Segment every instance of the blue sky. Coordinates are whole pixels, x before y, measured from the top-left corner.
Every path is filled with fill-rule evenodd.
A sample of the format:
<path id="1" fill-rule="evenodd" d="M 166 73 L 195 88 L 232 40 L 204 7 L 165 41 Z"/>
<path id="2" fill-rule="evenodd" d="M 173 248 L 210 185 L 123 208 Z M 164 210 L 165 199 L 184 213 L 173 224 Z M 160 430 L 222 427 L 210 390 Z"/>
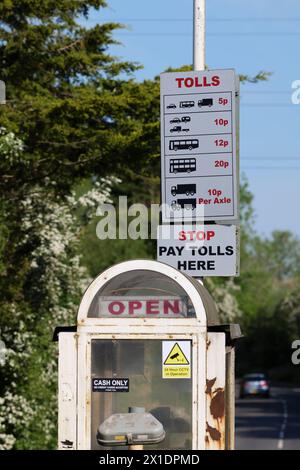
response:
<path id="1" fill-rule="evenodd" d="M 294 105 L 291 100 L 292 90 L 291 85 L 294 80 L 300 80 L 299 59 L 300 29 L 300 0 L 207 0 L 207 38 L 206 61 L 209 68 L 235 68 L 238 73 L 253 75 L 262 70 L 273 72 L 268 82 L 243 85 L 241 89 L 241 125 L 240 129 L 241 159 L 241 173 L 246 175 L 255 198 L 256 228 L 261 234 L 268 235 L 275 229 L 290 230 L 300 237 L 300 223 L 299 219 L 300 207 L 300 152 L 299 145 L 300 105 Z M 158 75 L 168 67 L 178 67 L 192 62 L 192 26 L 193 0 L 108 0 L 109 7 L 101 12 L 92 12 L 90 23 L 102 22 L 109 20 L 118 21 L 128 25 L 128 29 L 117 32 L 115 36 L 123 45 L 112 47 L 112 53 L 122 58 L 143 63 L 144 69 L 136 73 L 136 79 L 141 80 Z"/>

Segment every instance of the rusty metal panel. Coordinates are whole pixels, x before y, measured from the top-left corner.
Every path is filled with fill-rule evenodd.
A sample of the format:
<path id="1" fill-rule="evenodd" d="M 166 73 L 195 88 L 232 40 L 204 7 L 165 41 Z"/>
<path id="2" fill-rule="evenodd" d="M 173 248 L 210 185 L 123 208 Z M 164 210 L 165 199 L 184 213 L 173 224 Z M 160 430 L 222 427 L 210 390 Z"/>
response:
<path id="1" fill-rule="evenodd" d="M 72 450 L 77 449 L 77 364 L 77 341 L 76 334 L 72 333 L 59 333 L 59 352 L 58 375 L 58 448 L 61 450 Z"/>
<path id="2" fill-rule="evenodd" d="M 235 444 L 235 351 L 234 347 L 228 347 L 226 351 L 226 385 L 225 402 L 226 412 L 225 416 L 226 422 L 226 435 L 225 444 L 226 450 L 234 450 Z"/>
<path id="3" fill-rule="evenodd" d="M 206 374 L 206 364 L 205 360 L 206 352 L 206 339 L 207 337 L 206 332 L 197 335 L 198 340 L 197 357 L 197 364 L 194 359 L 194 365 L 197 366 L 197 371 L 194 372 L 193 377 L 193 386 L 197 391 L 197 417 L 193 416 L 193 441 L 194 443 L 196 438 L 196 446 L 192 449 L 201 450 L 205 450 L 206 446 L 206 396 L 205 392 Z"/>
<path id="4" fill-rule="evenodd" d="M 88 340 L 88 336 L 84 333 L 80 333 L 78 337 L 78 361 L 77 378 L 78 388 L 77 425 L 77 450 L 88 450 L 90 447 L 89 441 L 90 433 L 90 425 L 89 427 L 90 419 L 90 344 Z"/>
<path id="5" fill-rule="evenodd" d="M 226 381 L 225 370 L 225 333 L 207 333 L 207 351 L 206 374 L 206 386 L 205 390 L 206 396 L 206 434 L 205 438 L 207 450 L 225 450 L 225 385 Z"/>

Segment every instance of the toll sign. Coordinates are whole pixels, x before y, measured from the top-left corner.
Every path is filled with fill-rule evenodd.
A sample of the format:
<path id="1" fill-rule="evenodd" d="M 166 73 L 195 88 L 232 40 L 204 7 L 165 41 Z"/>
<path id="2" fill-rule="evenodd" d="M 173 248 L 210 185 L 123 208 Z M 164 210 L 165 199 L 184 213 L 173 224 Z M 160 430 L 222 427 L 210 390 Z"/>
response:
<path id="1" fill-rule="evenodd" d="M 162 377 L 165 379 L 187 379 L 191 378 L 191 341 L 183 341 L 179 340 L 173 341 L 162 341 Z"/>
<path id="2" fill-rule="evenodd" d="M 223 276 L 237 276 L 239 273 L 239 230 L 236 226 L 214 225 L 210 224 L 202 225 L 164 225 L 158 227 L 157 244 L 157 260 L 167 264 L 194 277 Z"/>
<path id="3" fill-rule="evenodd" d="M 238 83 L 234 70 L 211 70 L 213 71 L 175 72 L 161 74 L 161 165 L 162 197 L 163 206 L 162 217 L 163 222 L 231 220 L 238 220 L 238 182 L 237 145 L 237 107 Z"/>

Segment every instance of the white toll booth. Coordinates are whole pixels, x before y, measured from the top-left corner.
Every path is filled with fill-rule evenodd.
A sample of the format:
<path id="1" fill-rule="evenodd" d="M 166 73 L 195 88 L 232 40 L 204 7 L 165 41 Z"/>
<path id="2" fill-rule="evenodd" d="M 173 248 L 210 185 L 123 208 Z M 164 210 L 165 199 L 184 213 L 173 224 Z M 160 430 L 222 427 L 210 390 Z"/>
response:
<path id="1" fill-rule="evenodd" d="M 57 327 L 54 335 L 59 342 L 59 416 L 58 449 L 124 449 L 132 437 L 122 426 L 129 408 L 145 410 L 146 420 L 155 420 L 163 440 L 153 438 L 152 442 L 140 427 L 136 437 L 150 450 L 157 449 L 173 450 L 230 449 L 234 448 L 234 342 L 241 336 L 239 325 L 220 325 L 215 305 L 210 295 L 201 283 L 169 266 L 159 262 L 146 260 L 133 260 L 113 266 L 98 276 L 90 285 L 84 294 L 79 307 L 77 325 L 73 327 Z M 107 424 L 113 423 L 117 432 L 110 434 L 110 443 L 106 446 L 103 436 L 99 439 L 99 429 L 107 429 Z M 143 417 L 139 416 L 139 423 L 143 422 Z"/>

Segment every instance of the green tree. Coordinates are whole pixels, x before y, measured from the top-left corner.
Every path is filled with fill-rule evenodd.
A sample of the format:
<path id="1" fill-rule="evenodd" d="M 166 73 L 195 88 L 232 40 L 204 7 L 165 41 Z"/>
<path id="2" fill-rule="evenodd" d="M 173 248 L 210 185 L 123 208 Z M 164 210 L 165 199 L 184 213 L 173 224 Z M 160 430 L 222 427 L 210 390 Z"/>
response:
<path id="1" fill-rule="evenodd" d="M 63 0 L 57 1 L 21 0 L 17 2 L 2 2 L 0 6 L 0 51 L 1 77 L 7 84 L 7 106 L 0 110 L 1 125 L 14 132 L 24 141 L 23 166 L 3 168 L 2 189 L 10 189 L 12 178 L 17 188 L 27 190 L 34 184 L 49 185 L 48 177 L 55 182 L 55 190 L 64 194 L 74 183 L 75 179 L 93 173 L 103 174 L 123 173 L 125 166 L 133 171 L 148 164 L 152 138 L 157 130 L 157 119 L 153 117 L 152 94 L 146 95 L 144 89 L 153 85 L 146 83 L 143 88 L 127 78 L 119 79 L 120 74 L 132 73 L 137 67 L 134 63 L 118 61 L 108 53 L 108 47 L 115 42 L 112 37 L 113 31 L 120 25 L 109 23 L 99 24 L 91 28 L 83 27 L 79 21 L 83 16 L 87 18 L 90 7 L 100 10 L 107 3 L 102 0 Z"/>
<path id="2" fill-rule="evenodd" d="M 89 276 L 85 269 L 81 266 L 77 248 L 80 233 L 84 224 L 88 222 L 98 204 L 109 200 L 110 190 L 113 181 L 107 179 L 100 182 L 77 198 L 71 194 L 63 200 L 56 198 L 43 188 L 36 186 L 35 191 L 21 200 L 18 210 L 19 219 L 15 219 L 11 204 L 2 203 L 1 238 L 8 237 L 1 256 L 2 271 L 0 278 L 0 337 L 5 345 L 5 358 L 0 365 L 0 449 L 43 449 L 56 447 L 57 381 L 56 346 L 51 341 L 54 327 L 61 324 L 74 324 L 78 305 L 83 291 L 89 282 Z M 11 134 L 6 134 L 3 130 L 0 139 L 0 157 L 9 159 L 17 164 L 22 155 L 22 143 Z"/>
<path id="3" fill-rule="evenodd" d="M 137 148 L 136 140 L 144 127 L 132 110 L 135 106 L 135 87 L 131 81 L 118 78 L 120 73 L 131 73 L 137 67 L 127 62 L 119 62 L 108 54 L 108 46 L 113 43 L 112 34 L 117 25 L 106 24 L 88 28 L 81 26 L 79 21 L 93 7 L 98 10 L 106 4 L 101 0 L 48 0 L 42 2 L 35 0 L 21 0 L 17 2 L 4 1 L 0 5 L 0 47 L 1 77 L 7 84 L 7 105 L 0 108 L 1 129 L 0 142 L 0 292 L 0 335 L 6 346 L 6 360 L 1 366 L 0 401 L 0 447 L 4 449 L 13 448 L 55 448 L 56 424 L 56 362 L 55 349 L 51 344 L 51 336 L 55 324 L 74 323 L 79 298 L 88 281 L 88 275 L 80 265 L 76 246 L 81 226 L 88 221 L 87 210 L 108 198 L 111 189 L 103 186 L 103 176 L 120 172 L 123 168 L 137 165 L 134 160 L 128 160 L 129 148 Z M 94 175 L 98 172 L 102 177 L 89 194 L 78 198 L 83 205 L 89 201 L 83 212 L 78 210 L 79 202 L 71 193 L 75 183 L 85 175 Z"/>

